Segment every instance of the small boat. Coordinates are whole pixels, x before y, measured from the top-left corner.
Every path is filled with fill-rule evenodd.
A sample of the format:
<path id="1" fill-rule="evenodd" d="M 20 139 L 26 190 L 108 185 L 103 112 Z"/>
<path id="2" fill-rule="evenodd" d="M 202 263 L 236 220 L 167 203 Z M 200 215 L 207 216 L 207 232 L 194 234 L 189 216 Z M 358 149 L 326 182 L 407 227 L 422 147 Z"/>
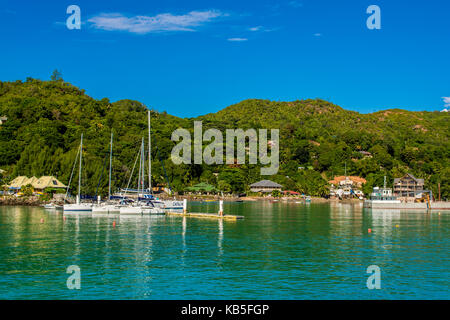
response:
<path id="1" fill-rule="evenodd" d="M 51 203 L 49 204 L 47 204 L 43 205 L 44 209 L 49 210 L 59 210 L 63 209 L 63 206 Z"/>
<path id="2" fill-rule="evenodd" d="M 307 203 L 311 203 L 311 198 L 312 197 L 308 196 L 305 198 L 305 202 Z"/>

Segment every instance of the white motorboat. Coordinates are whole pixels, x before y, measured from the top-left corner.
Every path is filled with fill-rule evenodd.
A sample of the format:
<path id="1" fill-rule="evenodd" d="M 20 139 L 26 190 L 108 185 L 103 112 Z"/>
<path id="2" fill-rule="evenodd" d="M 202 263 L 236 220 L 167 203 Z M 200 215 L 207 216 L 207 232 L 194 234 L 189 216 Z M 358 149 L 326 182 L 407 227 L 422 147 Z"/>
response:
<path id="1" fill-rule="evenodd" d="M 153 197 L 151 201 L 154 206 L 162 209 L 166 211 L 170 211 L 183 210 L 183 201 L 171 200 L 165 200 L 155 199 Z"/>

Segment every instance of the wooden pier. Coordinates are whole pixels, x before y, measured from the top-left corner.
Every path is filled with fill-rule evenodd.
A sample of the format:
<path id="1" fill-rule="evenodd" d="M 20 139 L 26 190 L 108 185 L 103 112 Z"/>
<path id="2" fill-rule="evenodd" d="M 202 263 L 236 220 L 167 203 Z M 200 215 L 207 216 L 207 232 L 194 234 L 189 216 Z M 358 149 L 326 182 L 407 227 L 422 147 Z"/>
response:
<path id="1" fill-rule="evenodd" d="M 184 199 L 183 206 L 183 212 L 166 212 L 167 215 L 176 216 L 186 217 L 199 218 L 206 218 L 219 219 L 235 221 L 237 220 L 244 219 L 244 216 L 228 215 L 224 215 L 223 212 L 223 200 L 220 200 L 219 205 L 219 212 L 217 213 L 191 213 L 187 212 L 187 201 L 188 200 Z"/>
<path id="2" fill-rule="evenodd" d="M 234 221 L 237 220 L 244 219 L 244 216 L 230 215 L 221 215 L 213 213 L 193 213 L 173 212 L 167 212 L 166 214 L 170 216 L 190 217 L 191 218 L 210 218 L 217 219 L 230 220 Z"/>

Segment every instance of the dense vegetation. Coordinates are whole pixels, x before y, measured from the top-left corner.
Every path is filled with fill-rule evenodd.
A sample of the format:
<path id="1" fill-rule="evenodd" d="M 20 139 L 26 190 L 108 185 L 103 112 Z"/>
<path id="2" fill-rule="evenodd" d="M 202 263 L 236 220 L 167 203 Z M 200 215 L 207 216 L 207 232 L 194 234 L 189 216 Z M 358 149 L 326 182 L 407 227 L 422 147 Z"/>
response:
<path id="1" fill-rule="evenodd" d="M 336 175 L 343 175 L 346 163 L 347 175 L 357 175 L 368 179 L 364 189 L 367 194 L 374 185 L 381 185 L 385 174 L 389 181 L 408 172 L 426 180 L 426 187 L 437 193 L 437 183 L 441 183 L 442 197 L 450 198 L 449 182 L 450 178 L 449 113 L 431 112 L 413 112 L 395 109 L 366 114 L 346 110 L 323 100 L 308 100 L 289 102 L 276 102 L 264 100 L 246 100 L 218 112 L 197 118 L 183 119 L 152 110 L 152 154 L 154 183 L 166 183 L 163 164 L 172 188 L 177 192 L 199 182 L 207 182 L 226 192 L 238 193 L 247 191 L 248 185 L 262 179 L 270 179 L 281 184 L 287 189 L 320 196 L 327 195 L 327 180 Z M 7 116 L 8 120 L 0 128 L 0 168 L 6 171 L 0 179 L 7 181 L 19 175 L 36 176 L 55 175 L 64 183 L 68 183 L 82 132 L 85 136 L 83 187 L 85 193 L 94 194 L 101 174 L 103 178 L 100 188 L 102 194 L 107 193 L 107 173 L 110 132 L 114 132 L 113 184 L 115 189 L 125 186 L 140 146 L 141 138 L 147 134 L 146 107 L 138 102 L 125 99 L 111 104 L 108 99 L 96 100 L 86 95 L 83 91 L 57 77 L 52 81 L 42 81 L 29 78 L 24 82 L 0 82 L 0 116 Z M 174 165 L 170 159 L 170 154 L 175 142 L 170 140 L 172 132 L 179 127 L 192 131 L 194 120 L 202 120 L 204 129 L 217 128 L 224 132 L 228 128 L 280 129 L 280 169 L 277 175 L 269 177 L 261 177 L 258 165 L 229 166 L 225 165 Z M 366 157 L 358 151 L 369 151 L 374 157 Z"/>

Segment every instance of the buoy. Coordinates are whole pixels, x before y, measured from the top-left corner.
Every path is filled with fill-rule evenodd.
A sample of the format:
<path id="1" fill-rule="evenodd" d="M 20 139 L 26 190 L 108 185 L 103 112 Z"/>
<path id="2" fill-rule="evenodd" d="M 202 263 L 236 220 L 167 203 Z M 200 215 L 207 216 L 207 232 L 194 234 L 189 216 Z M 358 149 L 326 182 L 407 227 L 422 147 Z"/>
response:
<path id="1" fill-rule="evenodd" d="M 66 217 L 64 215 L 63 220 L 66 221 Z"/>
<path id="2" fill-rule="evenodd" d="M 116 223 L 117 222 L 113 221 L 113 225 L 114 229 L 116 225 Z"/>
<path id="3" fill-rule="evenodd" d="M 396 225 L 396 228 L 399 228 L 399 225 Z"/>
<path id="4" fill-rule="evenodd" d="M 372 231 L 373 230 L 369 228 L 368 231 L 368 233 L 371 233 Z"/>
<path id="5" fill-rule="evenodd" d="M 42 223 L 44 223 L 44 219 L 42 217 L 40 221 Z"/>

